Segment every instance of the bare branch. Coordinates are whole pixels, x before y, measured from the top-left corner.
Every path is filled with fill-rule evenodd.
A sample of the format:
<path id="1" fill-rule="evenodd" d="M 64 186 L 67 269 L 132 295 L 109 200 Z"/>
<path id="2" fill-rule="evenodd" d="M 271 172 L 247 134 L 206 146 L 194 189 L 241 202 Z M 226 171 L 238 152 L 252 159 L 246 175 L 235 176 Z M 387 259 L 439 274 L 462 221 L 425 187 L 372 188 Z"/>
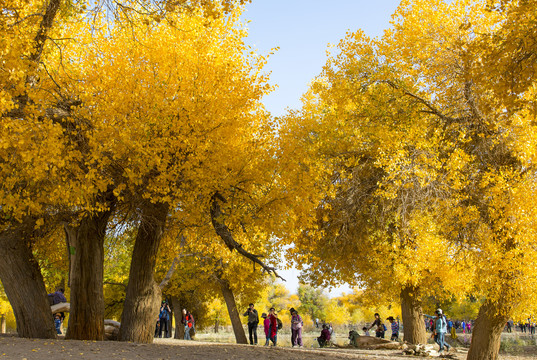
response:
<path id="1" fill-rule="evenodd" d="M 223 214 L 218 201 L 226 202 L 225 198 L 220 193 L 216 192 L 212 197 L 210 213 L 213 226 L 216 232 L 231 251 L 235 250 L 240 254 L 255 263 L 259 264 L 265 272 L 272 273 L 277 277 L 285 281 L 287 281 L 279 275 L 274 267 L 266 265 L 260 258 L 264 256 L 253 254 L 245 250 L 240 243 L 235 240 L 228 227 L 223 222 L 222 218 Z"/>

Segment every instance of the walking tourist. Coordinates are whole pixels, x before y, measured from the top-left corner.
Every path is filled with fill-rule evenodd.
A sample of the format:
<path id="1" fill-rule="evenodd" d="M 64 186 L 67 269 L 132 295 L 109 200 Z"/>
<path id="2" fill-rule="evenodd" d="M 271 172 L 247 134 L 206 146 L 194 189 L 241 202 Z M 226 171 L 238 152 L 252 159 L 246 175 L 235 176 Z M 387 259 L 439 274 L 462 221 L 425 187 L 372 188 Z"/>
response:
<path id="1" fill-rule="evenodd" d="M 249 307 L 245 313 L 242 315 L 247 316 L 248 316 L 248 322 L 249 340 L 251 345 L 257 345 L 258 341 L 257 334 L 257 329 L 259 321 L 259 318 L 258 313 L 256 309 L 254 309 L 254 304 L 250 302 Z"/>

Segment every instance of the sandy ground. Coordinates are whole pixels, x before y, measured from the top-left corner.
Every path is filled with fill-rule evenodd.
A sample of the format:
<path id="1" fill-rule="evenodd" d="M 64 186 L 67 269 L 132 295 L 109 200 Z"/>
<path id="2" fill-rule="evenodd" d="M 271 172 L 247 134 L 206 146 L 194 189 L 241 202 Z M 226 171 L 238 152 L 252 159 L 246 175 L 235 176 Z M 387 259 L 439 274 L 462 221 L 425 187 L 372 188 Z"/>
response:
<path id="1" fill-rule="evenodd" d="M 6 335 L 0 337 L 0 359 L 36 360 L 47 359 L 147 359 L 158 360 L 184 358 L 189 360 L 206 359 L 248 359 L 299 360 L 342 359 L 397 360 L 416 358 L 402 355 L 401 351 L 342 349 L 329 348 L 317 349 L 252 346 L 248 345 L 225 344 L 169 339 L 155 339 L 154 344 L 138 344 L 108 341 L 103 342 L 85 341 L 26 339 Z M 522 360 L 537 359 L 537 354 L 522 357 L 516 356 L 501 356 L 500 360 Z M 466 351 L 459 349 L 452 359 L 463 360 L 466 356 Z"/>

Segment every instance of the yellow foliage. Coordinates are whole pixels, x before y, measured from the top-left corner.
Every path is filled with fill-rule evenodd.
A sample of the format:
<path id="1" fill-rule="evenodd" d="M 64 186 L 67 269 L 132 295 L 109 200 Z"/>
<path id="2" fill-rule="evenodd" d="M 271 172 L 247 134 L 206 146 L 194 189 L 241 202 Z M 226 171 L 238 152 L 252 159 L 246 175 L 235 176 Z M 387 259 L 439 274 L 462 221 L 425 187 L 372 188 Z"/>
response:
<path id="1" fill-rule="evenodd" d="M 523 289 L 535 289 L 537 277 L 531 269 L 535 263 L 534 195 L 535 123 L 535 80 L 527 73 L 534 71 L 534 48 L 535 18 L 535 1 L 509 1 L 489 6 L 492 2 L 473 0 L 404 0 L 392 18 L 392 27 L 379 39 L 370 39 L 360 30 L 347 34 L 303 98 L 303 108 L 285 117 L 281 133 L 282 158 L 289 163 L 283 173 L 289 187 L 296 181 L 308 195 L 295 207 L 309 216 L 297 215 L 303 232 L 289 232 L 287 241 L 296 243 L 287 253 L 303 270 L 305 278 L 316 284 L 330 285 L 342 281 L 364 286 L 379 295 L 377 301 L 388 302 L 398 297 L 402 289 L 411 288 L 421 297 L 434 296 L 437 301 L 472 292 L 483 296 L 494 305 L 501 316 L 508 316 L 530 302 Z M 518 67 L 513 58 L 527 65 Z"/>

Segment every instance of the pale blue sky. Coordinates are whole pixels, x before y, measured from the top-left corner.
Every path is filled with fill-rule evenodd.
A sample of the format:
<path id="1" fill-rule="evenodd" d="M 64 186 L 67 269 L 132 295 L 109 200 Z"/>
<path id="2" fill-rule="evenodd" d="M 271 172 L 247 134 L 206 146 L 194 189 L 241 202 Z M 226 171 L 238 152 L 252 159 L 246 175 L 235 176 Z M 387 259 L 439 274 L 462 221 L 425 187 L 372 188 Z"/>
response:
<path id="1" fill-rule="evenodd" d="M 360 28 L 371 37 L 380 36 L 389 25 L 389 21 L 400 0 L 380 0 L 374 1 L 352 0 L 254 0 L 247 7 L 243 18 L 252 21 L 248 24 L 249 36 L 246 41 L 250 45 L 254 45 L 261 54 L 265 54 L 275 47 L 281 48 L 269 60 L 266 69 L 271 72 L 271 83 L 279 85 L 277 89 L 264 100 L 265 105 L 274 116 L 284 115 L 286 108 L 300 108 L 300 96 L 306 91 L 309 83 L 321 70 L 326 61 L 326 52 L 329 43 L 336 44 L 343 38 L 348 30 L 354 31 Z"/>
<path id="2" fill-rule="evenodd" d="M 399 4 L 399 0 L 379 0 L 375 1 L 353 0 L 255 0 L 247 5 L 243 19 L 252 21 L 248 24 L 249 34 L 246 43 L 255 46 L 259 53 L 266 54 L 274 47 L 280 48 L 270 59 L 265 69 L 271 72 L 271 82 L 279 87 L 264 99 L 265 105 L 274 117 L 284 115 L 287 108 L 296 109 L 300 107 L 300 97 L 306 90 L 311 80 L 320 73 L 326 61 L 326 52 L 329 43 L 336 45 L 345 35 L 347 31 L 354 31 L 361 28 L 369 37 L 381 36 L 384 29 L 388 28 L 391 16 Z M 294 294 L 298 286 L 297 269 L 279 271 L 286 280 L 285 286 Z M 344 292 L 348 293 L 352 291 L 347 285 L 326 292 L 331 296 L 337 296 Z"/>

